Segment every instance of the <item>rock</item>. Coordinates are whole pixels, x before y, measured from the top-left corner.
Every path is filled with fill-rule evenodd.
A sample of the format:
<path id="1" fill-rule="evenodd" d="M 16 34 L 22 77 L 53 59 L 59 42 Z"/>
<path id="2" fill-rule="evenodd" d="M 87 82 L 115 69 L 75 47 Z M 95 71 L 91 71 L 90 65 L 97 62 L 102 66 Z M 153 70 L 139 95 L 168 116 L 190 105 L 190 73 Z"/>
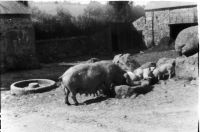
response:
<path id="1" fill-rule="evenodd" d="M 140 68 L 144 69 L 152 67 L 156 67 L 156 63 L 152 62 L 147 62 L 143 64 L 143 66 L 142 64 Z"/>
<path id="2" fill-rule="evenodd" d="M 130 97 L 133 93 L 134 91 L 135 90 L 130 87 L 132 86 L 125 85 L 121 85 L 119 86 L 115 86 L 114 88 L 116 96 L 114 97 L 119 98 L 123 98 Z"/>
<path id="3" fill-rule="evenodd" d="M 14 117 L 18 117 L 20 115 L 16 114 L 15 113 Z"/>
<path id="4" fill-rule="evenodd" d="M 198 68 L 199 63 L 198 60 L 198 53 L 195 54 L 195 55 L 188 57 L 180 57 L 176 58 L 176 60 L 175 73 L 177 77 L 186 78 L 184 79 L 194 78 L 194 79 L 198 77 L 198 71 L 199 73 Z"/>
<path id="5" fill-rule="evenodd" d="M 87 59 L 86 63 L 92 63 L 96 62 L 101 61 L 100 59 L 96 58 L 92 58 L 88 60 Z"/>
<path id="6" fill-rule="evenodd" d="M 182 55 L 183 54 L 187 56 L 190 56 L 198 52 L 199 50 L 199 45 L 198 30 L 198 26 L 192 26 L 190 27 L 185 29 L 180 32 L 177 37 L 175 41 L 175 49 L 178 53 Z"/>
<path id="7" fill-rule="evenodd" d="M 176 62 L 174 61 L 176 60 L 172 58 L 168 58 L 162 57 L 164 58 L 160 58 L 157 62 L 156 65 L 159 66 L 163 64 L 170 63 Z"/>
<path id="8" fill-rule="evenodd" d="M 133 72 L 136 68 L 140 67 L 140 65 L 137 61 L 133 59 L 129 53 L 125 54 L 119 54 L 114 57 L 113 62 L 114 63 L 118 65 L 124 70 L 128 71 L 132 71 Z"/>
<path id="9" fill-rule="evenodd" d="M 33 82 L 35 83 L 29 83 L 28 88 L 35 88 L 39 87 L 39 83 Z"/>
<path id="10" fill-rule="evenodd" d="M 150 85 L 151 84 L 151 80 L 150 79 L 148 80 L 141 80 L 141 87 L 146 87 Z"/>
<path id="11" fill-rule="evenodd" d="M 126 118 L 129 116 L 125 115 L 122 117 L 126 119 Z"/>
<path id="12" fill-rule="evenodd" d="M 130 97 L 136 94 L 141 94 L 146 93 L 150 91 L 151 91 L 150 80 L 142 80 L 141 83 L 141 85 L 134 86 L 122 85 L 116 86 L 114 87 L 115 95 L 116 98 L 125 98 Z"/>

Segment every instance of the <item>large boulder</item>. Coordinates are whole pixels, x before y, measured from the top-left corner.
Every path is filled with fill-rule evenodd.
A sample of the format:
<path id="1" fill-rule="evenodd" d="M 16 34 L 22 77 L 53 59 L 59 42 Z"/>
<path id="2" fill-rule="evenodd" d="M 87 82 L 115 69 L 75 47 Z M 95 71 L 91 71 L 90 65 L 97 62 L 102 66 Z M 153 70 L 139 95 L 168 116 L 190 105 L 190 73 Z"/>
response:
<path id="1" fill-rule="evenodd" d="M 126 98 L 131 97 L 136 95 L 136 96 L 140 94 L 145 94 L 151 91 L 153 88 L 150 84 L 150 80 L 142 80 L 140 85 L 133 86 L 125 85 L 119 85 L 114 87 L 114 89 L 115 93 L 114 93 L 116 98 Z"/>
<path id="2" fill-rule="evenodd" d="M 94 63 L 102 60 L 98 59 L 99 58 L 90 58 L 90 59 L 85 62 L 88 63 Z"/>
<path id="3" fill-rule="evenodd" d="M 144 69 L 152 67 L 156 67 L 156 63 L 152 62 L 147 62 L 143 64 L 142 64 L 140 68 Z"/>
<path id="4" fill-rule="evenodd" d="M 198 71 L 199 73 L 198 68 L 199 63 L 198 60 L 198 56 L 199 56 L 197 52 L 195 55 L 188 57 L 180 57 L 176 58 L 176 62 L 175 71 L 177 77 L 186 78 L 192 78 L 194 79 L 198 77 Z"/>
<path id="5" fill-rule="evenodd" d="M 115 93 L 115 97 L 118 98 L 126 98 L 132 96 L 134 92 L 134 89 L 130 87 L 132 86 L 125 85 L 119 85 L 121 86 L 116 86 L 114 87 Z"/>
<path id="6" fill-rule="evenodd" d="M 137 68 L 141 66 L 140 65 L 137 61 L 133 59 L 131 55 L 128 53 L 126 54 L 119 54 L 114 57 L 113 62 L 114 63 L 118 65 L 124 70 L 129 71 L 133 71 Z"/>
<path id="7" fill-rule="evenodd" d="M 164 58 L 160 58 L 157 62 L 156 65 L 159 66 L 163 64 L 164 64 L 168 63 L 173 64 L 175 60 L 174 58 L 168 58 L 162 57 Z"/>
<path id="8" fill-rule="evenodd" d="M 198 52 L 199 50 L 199 45 L 198 30 L 198 26 L 194 26 L 187 28 L 181 31 L 178 35 L 175 41 L 175 49 L 180 55 L 185 54 L 183 55 L 189 56 L 194 54 Z"/>

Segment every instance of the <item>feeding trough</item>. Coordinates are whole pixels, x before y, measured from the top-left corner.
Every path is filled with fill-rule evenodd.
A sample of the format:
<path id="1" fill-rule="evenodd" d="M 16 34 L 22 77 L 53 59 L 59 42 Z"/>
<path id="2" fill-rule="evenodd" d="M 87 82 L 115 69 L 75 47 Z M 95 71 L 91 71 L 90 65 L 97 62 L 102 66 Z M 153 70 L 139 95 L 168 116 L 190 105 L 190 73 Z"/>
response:
<path id="1" fill-rule="evenodd" d="M 31 93 L 37 93 L 46 91 L 51 89 L 54 88 L 55 84 L 55 81 L 47 79 L 31 79 L 27 80 L 24 80 L 16 82 L 12 84 L 11 84 L 10 88 L 11 90 L 11 94 L 16 95 L 21 95 Z"/>

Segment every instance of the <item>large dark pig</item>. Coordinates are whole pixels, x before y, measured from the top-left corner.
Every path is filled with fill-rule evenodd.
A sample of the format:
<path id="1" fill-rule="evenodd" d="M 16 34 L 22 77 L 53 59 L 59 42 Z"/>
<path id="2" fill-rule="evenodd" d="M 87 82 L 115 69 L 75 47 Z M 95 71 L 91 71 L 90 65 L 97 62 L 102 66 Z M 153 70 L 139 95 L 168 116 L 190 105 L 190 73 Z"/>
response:
<path id="1" fill-rule="evenodd" d="M 77 65 L 70 68 L 60 77 L 61 81 L 61 85 L 64 87 L 65 95 L 65 103 L 69 105 L 68 97 L 71 91 L 72 95 L 72 98 L 76 106 L 77 104 L 78 106 L 78 100 L 77 102 L 76 95 L 77 93 L 82 94 L 94 94 L 98 92 L 96 91 L 102 91 L 107 94 L 106 95 L 110 96 L 113 92 L 114 94 L 114 86 L 117 85 L 121 85 L 125 83 L 126 81 L 124 76 L 125 72 L 124 70 L 123 70 L 117 65 L 107 61 L 98 61 L 100 62 L 81 64 Z"/>

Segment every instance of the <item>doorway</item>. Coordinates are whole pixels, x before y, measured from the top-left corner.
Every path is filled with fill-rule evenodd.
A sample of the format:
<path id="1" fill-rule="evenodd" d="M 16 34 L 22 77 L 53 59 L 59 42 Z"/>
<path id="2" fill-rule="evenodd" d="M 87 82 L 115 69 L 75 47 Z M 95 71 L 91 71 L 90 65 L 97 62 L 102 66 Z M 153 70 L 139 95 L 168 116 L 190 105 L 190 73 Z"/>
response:
<path id="1" fill-rule="evenodd" d="M 188 27 L 197 25 L 197 23 L 180 23 L 182 24 L 178 23 L 180 24 L 172 24 L 168 25 L 170 26 L 170 38 L 173 40 L 175 40 L 180 32 L 181 31 L 186 28 L 188 28 Z"/>

